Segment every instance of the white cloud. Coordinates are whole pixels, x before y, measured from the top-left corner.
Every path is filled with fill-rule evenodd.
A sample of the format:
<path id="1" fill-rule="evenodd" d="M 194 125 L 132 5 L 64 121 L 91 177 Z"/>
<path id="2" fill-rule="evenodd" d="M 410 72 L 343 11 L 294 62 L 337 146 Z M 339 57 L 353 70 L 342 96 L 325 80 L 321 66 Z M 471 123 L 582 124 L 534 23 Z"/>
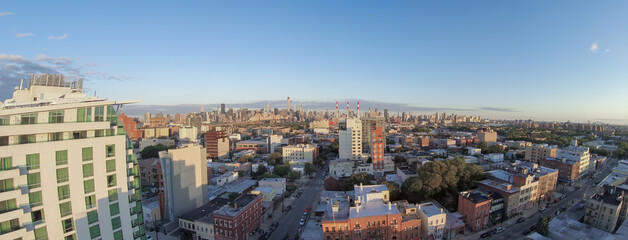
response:
<path id="1" fill-rule="evenodd" d="M 597 42 L 594 42 L 590 47 L 590 51 L 595 52 L 597 52 L 599 50 L 599 46 Z"/>
<path id="2" fill-rule="evenodd" d="M 68 37 L 68 34 L 67 33 L 61 36 L 49 36 L 48 39 L 56 40 L 60 40 L 64 39 Z"/>
<path id="3" fill-rule="evenodd" d="M 20 34 L 16 34 L 16 37 L 22 38 L 26 37 L 35 36 L 35 34 L 31 33 L 18 33 Z"/>
<path id="4" fill-rule="evenodd" d="M 13 13 L 11 12 L 0 12 L 0 17 L 3 16 L 13 15 Z"/>

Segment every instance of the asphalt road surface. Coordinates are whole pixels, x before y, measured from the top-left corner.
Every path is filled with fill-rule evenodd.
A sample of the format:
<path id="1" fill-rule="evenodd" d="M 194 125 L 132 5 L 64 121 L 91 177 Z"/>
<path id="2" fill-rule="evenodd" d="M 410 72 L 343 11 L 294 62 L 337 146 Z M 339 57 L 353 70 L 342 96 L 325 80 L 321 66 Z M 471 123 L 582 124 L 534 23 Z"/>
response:
<path id="1" fill-rule="evenodd" d="M 300 226 L 299 223 L 307 206 L 312 208 L 312 213 L 315 208 L 314 204 L 320 197 L 320 193 L 323 188 L 323 179 L 319 177 L 324 171 L 320 168 L 317 172 L 315 179 L 311 179 L 309 183 L 301 188 L 303 192 L 300 197 L 293 201 L 292 208 L 289 212 L 284 212 L 282 216 L 278 219 L 279 224 L 278 228 L 271 233 L 270 240 L 280 240 L 285 238 L 287 232 L 289 237 L 288 239 L 292 240 L 299 231 Z"/>

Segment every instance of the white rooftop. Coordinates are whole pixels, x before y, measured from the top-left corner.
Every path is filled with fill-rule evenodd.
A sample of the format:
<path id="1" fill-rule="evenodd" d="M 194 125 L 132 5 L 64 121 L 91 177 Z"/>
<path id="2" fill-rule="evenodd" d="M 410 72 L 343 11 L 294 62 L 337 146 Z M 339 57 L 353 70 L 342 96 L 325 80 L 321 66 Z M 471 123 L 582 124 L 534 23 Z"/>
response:
<path id="1" fill-rule="evenodd" d="M 428 217 L 430 217 L 441 214 L 445 214 L 443 210 L 434 204 L 432 203 L 423 203 L 418 205 L 419 209 Z"/>

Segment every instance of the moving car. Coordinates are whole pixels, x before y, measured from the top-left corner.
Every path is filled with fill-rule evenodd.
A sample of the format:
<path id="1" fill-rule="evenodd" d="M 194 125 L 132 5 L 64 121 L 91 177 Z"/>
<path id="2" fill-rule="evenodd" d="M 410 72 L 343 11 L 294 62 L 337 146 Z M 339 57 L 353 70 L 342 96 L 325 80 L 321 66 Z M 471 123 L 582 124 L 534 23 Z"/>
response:
<path id="1" fill-rule="evenodd" d="M 494 232 L 497 234 L 505 231 L 506 230 L 502 227 L 498 227 L 494 229 Z"/>
<path id="2" fill-rule="evenodd" d="M 542 207 L 538 210 L 543 211 L 547 209 L 544 207 Z"/>
<path id="3" fill-rule="evenodd" d="M 518 218 L 516 222 L 519 223 L 525 222 L 525 218 L 519 217 L 521 218 Z"/>
<path id="4" fill-rule="evenodd" d="M 491 236 L 492 234 L 492 232 L 488 231 L 490 232 L 483 233 L 481 236 L 481 238 L 486 238 Z"/>

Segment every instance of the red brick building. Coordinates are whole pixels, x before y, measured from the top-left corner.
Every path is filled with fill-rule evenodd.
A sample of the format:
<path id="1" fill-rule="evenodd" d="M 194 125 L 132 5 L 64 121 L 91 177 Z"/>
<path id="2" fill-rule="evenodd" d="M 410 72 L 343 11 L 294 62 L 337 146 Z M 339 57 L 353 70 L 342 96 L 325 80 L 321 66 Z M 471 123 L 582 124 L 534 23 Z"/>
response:
<path id="1" fill-rule="evenodd" d="M 370 148 L 373 167 L 373 171 L 384 171 L 384 158 L 385 146 L 386 142 L 383 136 L 383 130 L 381 126 L 378 126 L 374 128 L 376 129 L 371 131 L 371 144 L 372 144 Z"/>
<path id="2" fill-rule="evenodd" d="M 240 240 L 244 240 L 248 239 L 248 234 L 260 227 L 263 216 L 262 209 L 262 195 L 245 194 L 233 201 L 233 203 L 224 206 L 217 210 L 213 213 L 214 223 L 214 235 L 216 240 L 236 239 Z"/>
<path id="3" fill-rule="evenodd" d="M 127 116 L 123 113 L 120 114 L 120 119 L 128 136 L 133 142 L 142 138 L 142 131 L 137 128 L 137 122 L 132 119 L 132 118 Z"/>
<path id="4" fill-rule="evenodd" d="M 479 231 L 484 229 L 488 227 L 492 198 L 486 194 L 480 191 L 467 191 L 459 193 L 458 206 L 458 212 L 463 215 L 467 227 L 473 231 Z"/>
<path id="5" fill-rule="evenodd" d="M 205 145 L 207 153 L 207 158 L 217 158 L 224 157 L 229 152 L 230 146 L 230 141 L 227 137 L 226 131 L 207 131 L 205 137 Z"/>
<path id="6" fill-rule="evenodd" d="M 561 159 L 550 157 L 544 159 L 540 159 L 539 165 L 549 168 L 556 169 L 558 170 L 558 179 L 568 182 L 577 180 L 579 175 L 579 170 L 580 166 L 578 161 L 572 161 L 565 159 Z"/>

